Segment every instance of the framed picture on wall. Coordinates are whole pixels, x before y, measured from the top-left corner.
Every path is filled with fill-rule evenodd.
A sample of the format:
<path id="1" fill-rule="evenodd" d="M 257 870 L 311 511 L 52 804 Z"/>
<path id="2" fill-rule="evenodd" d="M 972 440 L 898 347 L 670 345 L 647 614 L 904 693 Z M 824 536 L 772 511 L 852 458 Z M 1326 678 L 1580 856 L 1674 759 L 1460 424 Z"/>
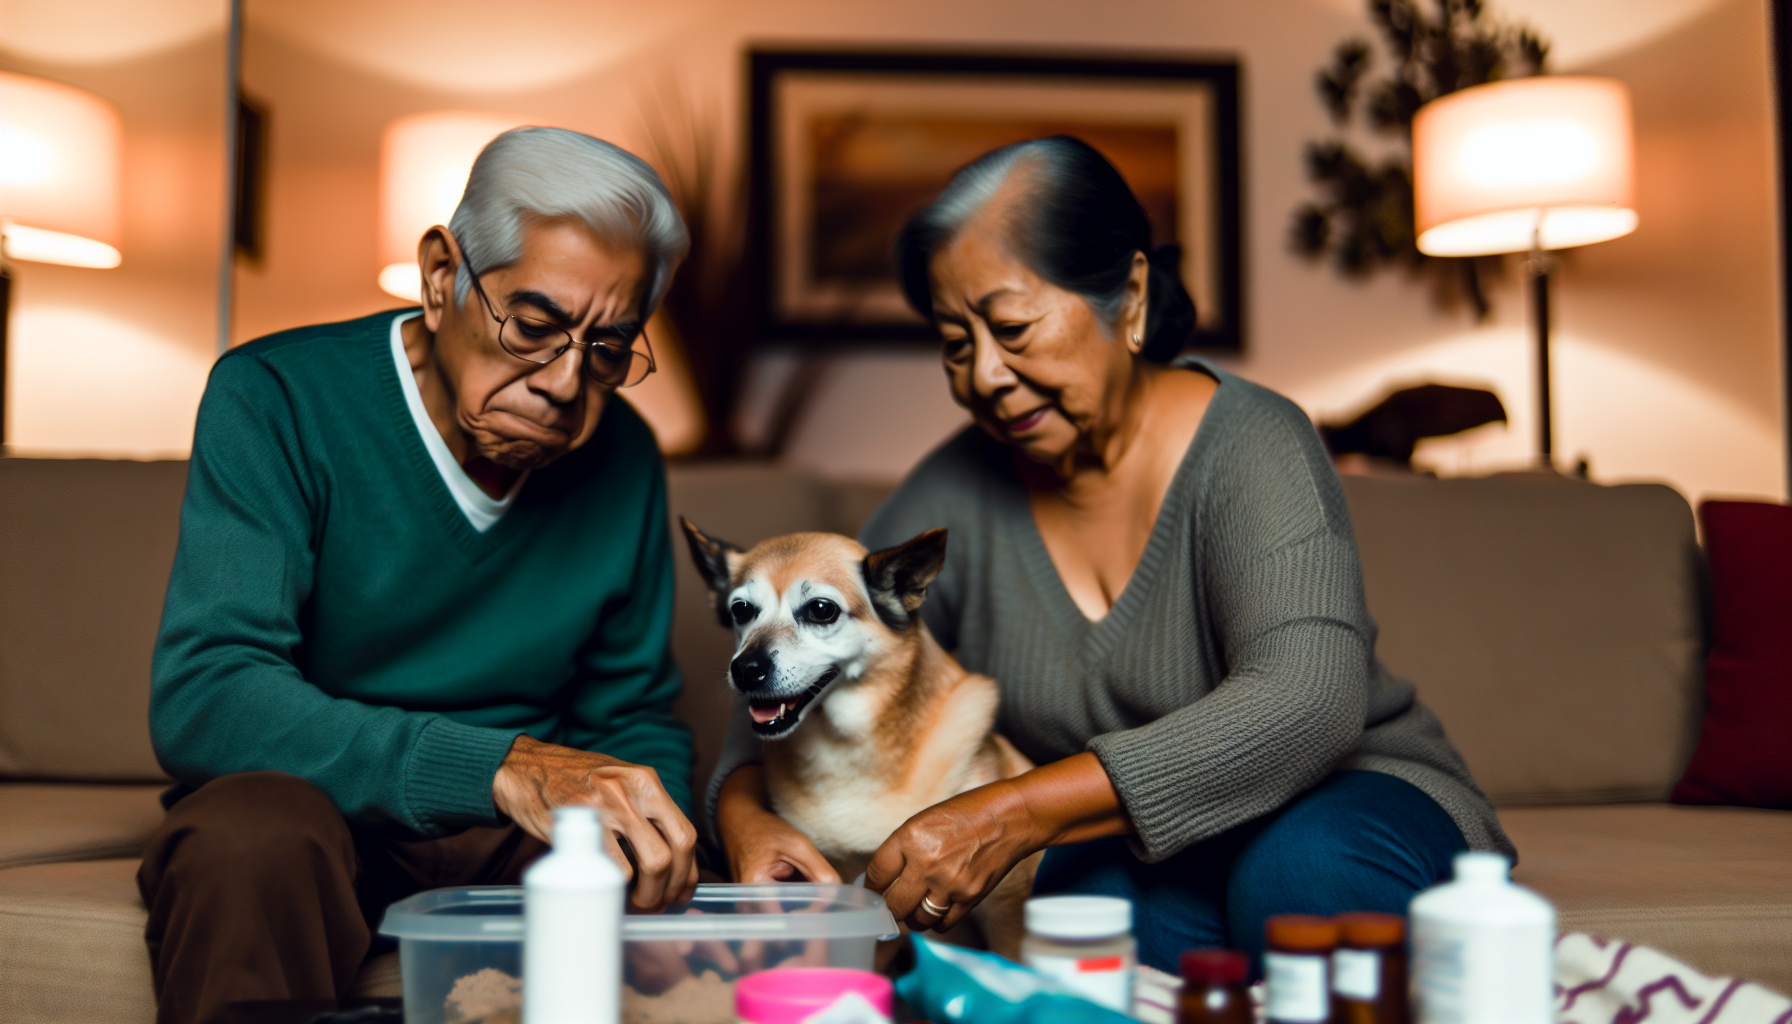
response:
<path id="1" fill-rule="evenodd" d="M 827 344 L 930 339 L 932 331 L 902 300 L 891 257 L 895 237 L 908 216 L 932 199 L 960 166 L 1003 144 L 1058 134 L 1076 135 L 1102 152 L 1128 180 L 1152 223 L 1155 244 L 1175 242 L 1183 247 L 1183 274 L 1199 315 L 1193 349 L 1236 353 L 1242 348 L 1241 209 L 1237 63 L 1222 60 L 761 49 L 750 53 L 750 236 L 766 338 Z"/>

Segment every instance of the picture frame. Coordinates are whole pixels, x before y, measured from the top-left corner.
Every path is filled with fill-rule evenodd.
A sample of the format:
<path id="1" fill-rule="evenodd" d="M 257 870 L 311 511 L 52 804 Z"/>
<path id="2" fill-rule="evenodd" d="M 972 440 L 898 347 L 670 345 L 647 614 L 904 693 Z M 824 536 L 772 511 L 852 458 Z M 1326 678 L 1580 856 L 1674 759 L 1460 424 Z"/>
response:
<path id="1" fill-rule="evenodd" d="M 1173 240 L 1184 249 L 1183 277 L 1197 305 L 1197 326 L 1187 349 L 1228 355 L 1242 352 L 1244 341 L 1238 64 L 1227 58 L 755 48 L 749 54 L 749 256 L 759 300 L 760 339 L 828 347 L 934 340 L 931 327 L 903 303 L 890 253 L 900 224 L 935 195 L 958 167 L 1001 144 L 1054 134 L 1074 134 L 1098 148 L 1126 176 L 1153 221 L 1155 245 Z"/>

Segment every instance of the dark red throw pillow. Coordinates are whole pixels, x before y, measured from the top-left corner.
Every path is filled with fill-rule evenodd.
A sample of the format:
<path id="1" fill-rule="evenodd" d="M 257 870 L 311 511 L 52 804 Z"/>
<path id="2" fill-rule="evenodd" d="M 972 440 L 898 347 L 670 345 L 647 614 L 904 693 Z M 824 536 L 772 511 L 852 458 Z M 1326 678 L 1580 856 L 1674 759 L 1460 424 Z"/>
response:
<path id="1" fill-rule="evenodd" d="M 1712 608 L 1712 644 L 1704 675 L 1708 700 L 1696 751 L 1670 799 L 1682 804 L 1722 804 L 1792 809 L 1792 507 L 1754 502 L 1711 501 L 1699 509 L 1710 573 Z"/>

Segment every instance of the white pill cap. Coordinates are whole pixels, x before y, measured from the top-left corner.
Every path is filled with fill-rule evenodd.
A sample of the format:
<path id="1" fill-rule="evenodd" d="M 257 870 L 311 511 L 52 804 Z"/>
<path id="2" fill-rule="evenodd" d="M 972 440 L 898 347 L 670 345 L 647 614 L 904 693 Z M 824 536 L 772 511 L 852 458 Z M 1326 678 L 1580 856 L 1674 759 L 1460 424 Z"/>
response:
<path id="1" fill-rule="evenodd" d="M 595 808 L 579 805 L 563 805 L 553 809 L 553 846 L 556 851 L 583 853 L 601 852 L 601 834 L 602 816 Z"/>
<path id="2" fill-rule="evenodd" d="M 1505 883 L 1509 881 L 1510 859 L 1501 854 L 1483 851 L 1470 851 L 1457 854 L 1453 860 L 1454 876 L 1458 882 L 1487 883 Z"/>
<path id="3" fill-rule="evenodd" d="M 1132 929 L 1133 910 L 1131 902 L 1123 898 L 1098 896 L 1048 896 L 1029 899 L 1025 905 L 1025 925 L 1028 933 L 1041 938 L 1079 940 L 1107 938 L 1128 933 Z"/>

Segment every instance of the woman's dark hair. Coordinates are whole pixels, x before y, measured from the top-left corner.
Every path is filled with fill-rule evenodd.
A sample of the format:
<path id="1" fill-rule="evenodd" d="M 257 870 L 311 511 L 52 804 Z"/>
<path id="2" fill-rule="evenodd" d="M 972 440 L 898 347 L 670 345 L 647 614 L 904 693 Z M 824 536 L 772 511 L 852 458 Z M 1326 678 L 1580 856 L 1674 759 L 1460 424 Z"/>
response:
<path id="1" fill-rule="evenodd" d="M 1084 296 L 1104 321 L 1111 324 L 1119 313 L 1135 252 L 1146 253 L 1149 263 L 1146 326 L 1141 355 L 1165 363 L 1179 353 L 1195 327 L 1195 306 L 1180 278 L 1181 250 L 1172 243 L 1153 249 L 1150 225 L 1143 209 L 1119 172 L 1092 146 L 1071 136 L 1057 136 L 1002 146 L 960 169 L 938 197 L 908 221 L 895 244 L 898 271 L 908 303 L 931 321 L 930 261 L 1018 170 L 1026 196 L 1014 205 L 1010 225 L 1017 254 L 1034 272 L 1053 285 Z"/>

